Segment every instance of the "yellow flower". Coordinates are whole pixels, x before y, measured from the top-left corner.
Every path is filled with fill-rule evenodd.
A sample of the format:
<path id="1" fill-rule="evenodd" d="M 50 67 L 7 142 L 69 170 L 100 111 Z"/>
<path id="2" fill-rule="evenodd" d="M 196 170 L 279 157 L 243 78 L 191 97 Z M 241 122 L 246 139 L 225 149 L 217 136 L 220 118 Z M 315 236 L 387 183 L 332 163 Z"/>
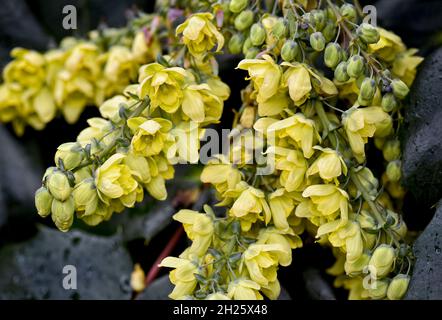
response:
<path id="1" fill-rule="evenodd" d="M 183 93 L 182 89 L 186 75 L 186 71 L 182 68 L 176 67 L 167 68 L 157 63 L 152 63 L 147 65 L 142 66 L 139 71 L 139 81 L 140 85 L 138 91 L 138 96 L 143 99 L 146 95 L 150 98 L 151 110 L 153 110 L 158 106 L 165 111 L 169 113 L 173 113 L 178 109 L 182 102 L 183 97 Z"/>
<path id="2" fill-rule="evenodd" d="M 230 94 L 230 87 L 222 81 L 219 77 L 215 77 L 212 75 L 213 76 L 207 79 L 207 83 L 209 86 L 213 94 L 214 94 L 218 97 L 223 101 L 227 100 L 229 98 Z"/>
<path id="3" fill-rule="evenodd" d="M 289 224 L 287 220 L 289 216 L 293 211 L 295 206 L 294 201 L 285 191 L 284 189 L 279 189 L 271 193 L 268 197 L 268 201 L 272 214 L 272 221 L 276 228 L 282 230 L 289 231 Z"/>
<path id="4" fill-rule="evenodd" d="M 127 47 L 121 46 L 112 46 L 109 51 L 106 63 L 104 69 L 104 74 L 108 80 L 114 83 L 122 84 L 124 86 L 128 85 L 132 81 L 136 78 L 137 72 L 137 65 L 131 52 Z"/>
<path id="5" fill-rule="evenodd" d="M 251 244 L 243 254 L 245 266 L 246 266 L 251 279 L 261 286 L 265 286 L 277 280 L 277 273 L 280 257 L 280 253 L 291 256 L 291 248 L 287 253 L 281 244 Z"/>
<path id="6" fill-rule="evenodd" d="M 208 52 L 217 44 L 217 53 L 224 46 L 224 37 L 216 28 L 212 22 L 214 16 L 210 13 L 196 13 L 191 16 L 182 24 L 177 27 L 176 34 L 183 34 L 183 41 L 189 50 L 191 54 L 197 57 L 201 57 L 204 53 Z"/>
<path id="7" fill-rule="evenodd" d="M 90 143 L 93 141 L 100 141 L 106 145 L 111 142 L 115 134 L 112 134 L 113 127 L 111 122 L 102 118 L 95 117 L 97 118 L 91 118 L 87 120 L 89 127 L 82 130 L 77 137 L 77 141 L 84 147 L 88 144 L 91 144 L 92 150 L 91 148 L 91 153 L 94 153 L 94 147 L 99 147 Z"/>
<path id="8" fill-rule="evenodd" d="M 17 83 L 24 89 L 28 89 L 36 91 L 40 89 L 40 87 L 44 85 L 45 79 L 45 59 L 41 54 L 35 51 L 32 51 L 21 48 L 16 48 L 11 51 L 11 56 L 15 59 L 6 65 L 3 71 L 3 77 L 6 83 Z"/>
<path id="9" fill-rule="evenodd" d="M 115 123 L 118 123 L 122 121 L 122 120 L 120 116 L 120 109 L 122 106 L 125 110 L 128 107 L 129 99 L 122 95 L 117 95 L 103 102 L 99 108 L 101 116 L 106 119 L 108 119 Z"/>
<path id="10" fill-rule="evenodd" d="M 200 141 L 205 133 L 204 129 L 199 128 L 198 124 L 194 122 L 180 122 L 176 127 L 171 130 L 171 136 L 174 140 L 174 144 L 168 149 L 167 156 L 169 160 L 172 164 L 181 163 L 197 163 L 199 159 L 199 153 Z"/>
<path id="11" fill-rule="evenodd" d="M 378 30 L 380 34 L 380 39 L 377 43 L 368 45 L 369 53 L 373 53 L 377 55 L 386 61 L 390 62 L 394 60 L 398 54 L 406 50 L 406 48 L 401 39 L 401 38 L 392 32 L 386 30 L 378 27 Z"/>
<path id="12" fill-rule="evenodd" d="M 363 254 L 364 246 L 361 229 L 360 225 L 354 221 L 349 221 L 343 225 L 340 221 L 336 223 L 335 222 L 336 226 L 332 226 L 328 229 L 333 231 L 329 234 L 328 239 L 333 246 L 342 248 L 346 253 L 346 261 L 348 264 L 352 264 L 356 262 Z M 326 232 L 329 230 L 325 230 L 322 232 Z M 318 228 L 318 232 L 320 231 Z"/>
<path id="13" fill-rule="evenodd" d="M 369 137 L 384 137 L 391 133 L 392 127 L 392 120 L 389 114 L 383 111 L 381 107 L 368 107 L 364 108 L 352 108 L 345 113 L 342 121 L 348 137 L 350 145 L 355 157 L 360 164 L 365 160 L 365 143 L 367 143 Z"/>
<path id="14" fill-rule="evenodd" d="M 292 230 L 280 230 L 273 227 L 269 227 L 260 230 L 256 244 L 277 244 L 282 246 L 283 250 L 279 251 L 274 251 L 278 258 L 278 263 L 283 266 L 287 266 L 291 264 L 292 260 L 292 249 L 299 248 L 303 246 L 301 238 L 298 235 L 294 234 Z"/>
<path id="15" fill-rule="evenodd" d="M 346 192 L 334 185 L 328 184 L 321 185 L 313 185 L 306 188 L 302 194 L 303 198 L 310 198 L 302 202 L 297 207 L 295 213 L 297 217 L 307 217 L 316 225 L 320 225 L 317 234 L 318 238 L 325 234 L 332 232 L 336 230 L 347 223 L 348 219 L 348 196 Z"/>
<path id="16" fill-rule="evenodd" d="M 240 219 L 242 231 L 248 231 L 257 220 L 265 221 L 266 225 L 271 220 L 271 210 L 265 198 L 264 192 L 249 185 L 245 182 L 242 181 L 237 185 L 237 189 L 230 192 L 238 196 L 229 211 L 230 215 Z M 228 192 L 225 193 L 229 196 Z"/>
<path id="17" fill-rule="evenodd" d="M 167 139 L 169 138 L 169 132 L 172 126 L 171 122 L 165 119 L 160 118 L 148 119 L 141 117 L 133 117 L 126 122 L 134 135 L 131 142 L 132 149 L 135 155 L 142 155 L 146 157 L 159 154 L 165 148 Z"/>
<path id="18" fill-rule="evenodd" d="M 223 107 L 222 101 L 219 97 L 212 93 L 209 85 L 204 83 L 205 84 L 195 84 L 187 86 L 183 91 L 184 95 L 182 103 L 182 110 L 185 115 L 191 120 L 198 123 L 209 120 L 214 121 L 218 121 L 221 116 Z M 211 115 L 210 119 L 206 119 L 209 114 Z"/>
<path id="19" fill-rule="evenodd" d="M 76 74 L 81 73 L 81 77 L 90 80 L 96 80 L 101 71 L 100 68 L 100 64 L 97 63 L 99 52 L 98 48 L 95 44 L 86 42 L 75 45 L 69 52 L 68 56 L 65 62 L 65 69 L 71 73 Z"/>
<path id="20" fill-rule="evenodd" d="M 138 184 L 132 175 L 130 168 L 123 162 L 125 155 L 117 152 L 108 159 L 96 170 L 95 177 L 95 184 L 98 190 L 98 194 L 101 200 L 105 203 L 109 203 L 109 199 L 119 199 L 124 206 L 128 207 L 132 207 L 136 200 Z"/>
<path id="21" fill-rule="evenodd" d="M 392 73 L 406 83 L 409 88 L 413 84 L 417 71 L 417 67 L 423 62 L 424 58 L 414 55 L 419 51 L 416 49 L 411 49 L 399 54 L 396 58 L 393 63 Z"/>
<path id="22" fill-rule="evenodd" d="M 235 168 L 224 158 L 220 157 L 209 161 L 209 162 L 204 168 L 201 174 L 200 178 L 203 183 L 209 183 L 213 185 L 219 194 L 224 194 L 228 190 L 233 190 L 236 186 L 242 179 L 241 173 Z"/>
<path id="23" fill-rule="evenodd" d="M 139 64 L 144 64 L 155 60 L 158 55 L 162 52 L 160 43 L 157 38 L 153 34 L 149 32 L 150 37 L 146 37 L 145 31 L 140 31 L 136 33 L 136 34 L 132 43 L 131 51 L 134 58 Z"/>
<path id="24" fill-rule="evenodd" d="M 260 285 L 253 281 L 248 279 L 241 278 L 230 282 L 228 288 L 227 292 L 227 296 L 231 299 L 236 300 L 263 300 L 263 296 L 259 293 Z"/>
<path id="25" fill-rule="evenodd" d="M 280 66 L 276 64 L 272 58 L 268 55 L 263 55 L 262 58 L 264 59 L 244 59 L 239 63 L 237 68 L 248 71 L 250 78 L 253 82 L 254 87 L 258 94 L 257 98 L 258 102 L 263 102 L 275 95 L 278 91 L 280 84 L 281 74 L 282 74 Z"/>
<path id="26" fill-rule="evenodd" d="M 198 256 L 201 256 L 205 254 L 212 241 L 212 237 L 214 232 L 213 222 L 211 218 L 205 214 L 200 213 L 192 210 L 183 209 L 176 213 L 173 217 L 173 219 L 182 223 L 187 235 L 189 239 L 193 241 L 191 246 L 188 250 L 188 254 L 194 254 Z"/>
<path id="27" fill-rule="evenodd" d="M 314 149 L 320 150 L 322 152 L 320 156 L 314 161 L 307 171 L 307 176 L 313 175 L 319 173 L 319 175 L 325 182 L 329 182 L 333 180 L 337 183 L 337 178 L 343 174 L 341 173 L 347 174 L 347 167 L 342 157 L 335 150 L 328 148 L 323 148 L 319 146 L 315 146 Z"/>
<path id="28" fill-rule="evenodd" d="M 169 276 L 170 282 L 176 286 L 170 295 L 168 296 L 172 299 L 180 299 L 190 294 L 192 294 L 197 284 L 195 276 L 198 272 L 197 266 L 189 260 L 180 258 L 172 257 L 165 257 L 159 266 L 164 267 L 175 268 L 170 272 Z"/>
<path id="29" fill-rule="evenodd" d="M 294 102 L 296 106 L 302 105 L 309 97 L 312 89 L 312 85 L 310 79 L 310 74 L 308 70 L 304 65 L 300 64 L 293 64 L 285 62 L 282 65 L 290 67 L 284 72 L 283 79 L 283 86 L 288 87 L 290 96 Z"/>
<path id="30" fill-rule="evenodd" d="M 298 113 L 293 116 L 276 122 L 268 126 L 267 131 L 267 136 L 271 138 L 274 137 L 279 139 L 283 139 L 287 137 L 291 138 L 294 142 L 295 146 L 302 149 L 303 153 L 306 158 L 310 158 L 314 152 L 313 145 L 321 139 L 316 129 L 315 122 L 307 118 L 302 113 Z"/>

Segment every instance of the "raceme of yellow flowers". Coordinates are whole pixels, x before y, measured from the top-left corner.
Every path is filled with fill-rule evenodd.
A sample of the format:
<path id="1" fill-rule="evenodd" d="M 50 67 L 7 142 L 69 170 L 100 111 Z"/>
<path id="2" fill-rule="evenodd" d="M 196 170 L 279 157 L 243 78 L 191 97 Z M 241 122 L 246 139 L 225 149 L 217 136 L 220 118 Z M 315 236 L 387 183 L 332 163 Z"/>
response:
<path id="1" fill-rule="evenodd" d="M 102 103 L 100 107 L 101 117 L 88 119 L 89 127 L 80 132 L 76 141 L 60 145 L 55 155 L 55 167 L 48 168 L 43 178 L 43 186 L 36 192 L 35 201 L 38 212 L 42 217 L 51 216 L 56 226 L 62 231 L 68 231 L 72 224 L 75 216 L 90 225 L 95 225 L 110 218 L 114 212 L 120 212 L 143 200 L 145 191 L 157 200 L 165 200 L 167 196 L 165 181 L 174 177 L 173 165 L 179 162 L 194 163 L 198 161 L 199 142 L 204 132 L 203 126 L 218 122 L 222 113 L 224 100 L 228 98 L 230 90 L 216 75 L 215 62 L 209 57 L 203 64 L 208 64 L 208 73 L 203 73 L 192 66 L 186 69 L 173 65 L 176 61 L 166 55 L 163 59 L 164 65 L 156 62 L 144 65 L 138 70 L 138 83 L 125 88 L 123 94 L 116 95 Z M 213 26 L 207 19 L 206 24 Z M 206 46 L 206 50 L 210 50 L 211 46 Z"/>
<path id="2" fill-rule="evenodd" d="M 309 1 L 279 1 L 272 14 L 261 8 L 255 8 L 253 1 L 232 0 L 214 9 L 215 13 L 223 12 L 223 23 L 230 28 L 227 34 L 229 52 L 246 55 L 236 68 L 247 71 L 250 84 L 242 92 L 243 103 L 233 125 L 235 133 L 248 139 L 252 133 L 254 142 L 244 147 L 233 140 L 230 154 L 216 156 L 203 170 L 200 180 L 215 187 L 226 216 L 217 216 L 207 205 L 203 213 L 182 209 L 173 218 L 182 223 L 192 245 L 178 257 L 166 257 L 160 265 L 171 268 L 170 280 L 176 286 L 170 296 L 174 299 L 268 299 L 276 299 L 281 291 L 277 276 L 278 266 L 289 266 L 292 261 L 291 249 L 302 247 L 301 233 L 313 236 L 319 244 L 332 248 L 337 260 L 328 272 L 336 277 L 335 285 L 349 289 L 349 299 L 401 299 L 406 293 L 412 267 L 413 257 L 407 239 L 407 228 L 399 212 L 404 192 L 400 185 L 400 146 L 396 135 L 402 120 L 401 110 L 422 58 L 415 56 L 417 50 L 407 49 L 400 38 L 387 30 L 362 23 L 356 7 L 350 4 L 336 5 L 329 1 L 320 2 L 321 8 Z M 218 36 L 209 28 L 204 29 L 203 17 L 187 19 L 188 34 L 184 32 L 184 41 L 194 55 L 207 44 L 200 43 L 208 36 L 213 39 L 212 48 Z M 386 170 L 380 182 L 368 167 L 366 149 L 371 144 L 382 150 Z M 255 150 L 263 146 L 262 158 L 252 161 Z M 271 167 L 271 174 L 258 174 L 263 167 Z M 317 66 L 320 59 L 329 73 Z"/>
<path id="3" fill-rule="evenodd" d="M 13 59 L 3 70 L 3 82 L 0 86 L 0 122 L 11 123 L 17 135 L 22 135 L 27 124 L 40 131 L 60 112 L 69 124 L 75 123 L 86 106 L 91 105 L 101 105 L 105 99 L 121 93 L 125 87 L 136 80 L 138 68 L 145 63 L 152 62 L 161 51 L 158 40 L 154 37 L 147 38 L 145 32 L 140 29 L 134 35 L 112 45 L 108 50 L 104 50 L 98 43 L 104 37 L 92 32 L 89 40 L 82 40 L 71 38 L 64 39 L 59 48 L 42 53 L 21 48 L 12 49 L 11 55 Z M 114 37 L 120 36 L 118 32 Z"/>

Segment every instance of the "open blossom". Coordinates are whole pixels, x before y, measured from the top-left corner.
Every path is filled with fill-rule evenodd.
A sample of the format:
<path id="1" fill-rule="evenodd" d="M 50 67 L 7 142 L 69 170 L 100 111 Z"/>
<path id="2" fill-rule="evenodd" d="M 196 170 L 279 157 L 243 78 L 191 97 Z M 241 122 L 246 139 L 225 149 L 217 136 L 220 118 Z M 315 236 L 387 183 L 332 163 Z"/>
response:
<path id="1" fill-rule="evenodd" d="M 321 152 L 320 156 L 314 161 L 307 171 L 307 175 L 311 175 L 318 174 L 324 181 L 328 182 L 334 180 L 343 174 L 347 174 L 347 167 L 341 155 L 339 155 L 337 151 L 329 148 L 323 148 L 319 146 L 315 146 L 314 149 L 320 150 Z"/>
<path id="2" fill-rule="evenodd" d="M 230 299 L 239 300 L 263 300 L 263 296 L 259 293 L 260 285 L 253 281 L 248 279 L 238 279 L 231 282 L 228 287 L 227 295 Z"/>
<path id="3" fill-rule="evenodd" d="M 174 289 L 170 295 L 168 296 L 172 299 L 178 299 L 183 298 L 188 295 L 192 294 L 197 284 L 197 281 L 195 276 L 198 272 L 197 266 L 191 261 L 186 259 L 181 258 L 169 257 L 165 257 L 160 264 L 161 267 L 175 268 L 170 272 L 169 277 L 171 283 L 175 285 Z"/>
<path id="4" fill-rule="evenodd" d="M 135 154 L 146 156 L 158 155 L 164 148 L 169 137 L 169 132 L 172 126 L 171 122 L 165 119 L 160 118 L 148 119 L 141 117 L 136 117 L 128 120 L 127 123 L 134 135 L 131 142 L 131 146 Z"/>
<path id="5" fill-rule="evenodd" d="M 392 125 L 392 120 L 390 115 L 383 111 L 381 107 L 368 107 L 364 108 L 354 108 L 349 110 L 343 117 L 342 123 L 343 123 L 350 145 L 356 159 L 361 163 L 365 160 L 365 145 L 368 141 L 368 138 L 375 137 L 384 137 L 391 133 Z"/>
<path id="6" fill-rule="evenodd" d="M 184 95 L 182 90 L 185 82 L 186 72 L 183 68 L 177 67 L 173 67 L 167 68 L 158 63 L 150 63 L 152 64 L 145 65 L 140 68 L 139 75 L 139 79 L 140 85 L 138 91 L 139 98 L 149 97 L 152 110 L 159 107 L 165 111 L 171 113 L 175 112 L 180 107 Z"/>
<path id="7" fill-rule="evenodd" d="M 185 230 L 190 240 L 192 240 L 192 244 L 188 252 L 190 254 L 195 254 L 201 256 L 206 253 L 208 248 L 211 244 L 214 230 L 212 221 L 210 217 L 205 214 L 199 213 L 196 211 L 183 209 L 181 210 L 173 216 L 173 219 L 182 223 Z"/>
<path id="8" fill-rule="evenodd" d="M 208 52 L 216 45 L 218 45 L 216 51 L 220 51 L 224 44 L 224 37 L 216 28 L 212 21 L 214 16 L 210 13 L 196 13 L 191 16 L 182 24 L 177 27 L 176 34 L 182 34 L 184 43 L 187 47 L 192 55 L 199 57 Z"/>

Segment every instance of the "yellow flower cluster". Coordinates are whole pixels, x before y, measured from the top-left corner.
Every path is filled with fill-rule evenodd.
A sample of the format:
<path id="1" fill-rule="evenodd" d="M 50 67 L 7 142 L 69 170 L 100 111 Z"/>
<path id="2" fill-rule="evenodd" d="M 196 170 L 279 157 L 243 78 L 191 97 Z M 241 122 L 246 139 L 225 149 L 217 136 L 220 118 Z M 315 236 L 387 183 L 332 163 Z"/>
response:
<path id="1" fill-rule="evenodd" d="M 198 160 L 199 142 L 204 132 L 202 126 L 219 121 L 224 100 L 229 96 L 229 88 L 215 75 L 208 75 L 205 82 L 197 83 L 192 71 L 177 67 L 165 67 L 156 62 L 140 67 L 138 84 L 128 86 L 122 95 L 117 95 L 105 101 L 100 107 L 102 118 L 88 119 L 89 127 L 80 132 L 76 142 L 61 144 L 55 156 L 56 167 L 48 169 L 43 180 L 43 186 L 36 192 L 36 204 L 39 214 L 44 217 L 52 213 L 52 218 L 60 230 L 67 231 L 72 225 L 74 214 L 88 224 L 95 225 L 110 218 L 114 212 L 120 212 L 143 200 L 145 189 L 154 199 L 165 200 L 167 196 L 165 181 L 174 177 L 173 163 L 182 162 L 194 162 Z M 201 89 L 201 103 L 185 103 L 186 92 L 195 88 Z M 194 118 L 194 113 L 202 113 L 202 117 Z"/>
<path id="2" fill-rule="evenodd" d="M 38 130 L 42 130 L 60 111 L 69 124 L 76 122 L 84 108 L 89 105 L 101 105 L 105 99 L 122 92 L 125 87 L 136 80 L 138 69 L 141 65 L 152 61 L 162 51 L 156 38 L 150 39 L 148 43 L 143 31 L 139 30 L 128 45 L 116 44 L 105 50 L 94 41 L 90 40 L 85 41 L 67 38 L 62 42 L 60 48 L 41 53 L 35 51 L 19 48 L 12 50 L 11 55 L 13 59 L 5 68 L 3 72 L 3 82 L 0 86 L 0 121 L 6 123 L 11 122 L 17 135 L 22 135 L 27 124 Z"/>

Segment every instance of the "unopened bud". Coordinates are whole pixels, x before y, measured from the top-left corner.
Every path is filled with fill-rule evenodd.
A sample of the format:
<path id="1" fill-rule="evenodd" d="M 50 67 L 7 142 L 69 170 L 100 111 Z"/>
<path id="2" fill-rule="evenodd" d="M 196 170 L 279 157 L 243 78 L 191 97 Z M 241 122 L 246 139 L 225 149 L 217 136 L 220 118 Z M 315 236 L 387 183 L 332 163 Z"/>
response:
<path id="1" fill-rule="evenodd" d="M 388 299 L 393 300 L 397 300 L 402 299 L 405 294 L 407 291 L 410 280 L 410 276 L 403 274 L 397 274 L 391 281 L 388 287 L 387 294 Z"/>
<path id="2" fill-rule="evenodd" d="M 42 218 L 46 217 L 51 213 L 51 209 L 52 203 L 53 198 L 49 192 L 45 187 L 41 187 L 36 191 L 35 196 L 35 205 L 38 213 Z"/>
<path id="3" fill-rule="evenodd" d="M 382 109 L 386 112 L 391 112 L 393 111 L 397 108 L 398 104 L 394 94 L 390 93 L 386 93 L 382 98 L 382 102 L 381 103 Z"/>
<path id="4" fill-rule="evenodd" d="M 77 207 L 84 206 L 95 200 L 96 200 L 97 196 L 96 186 L 95 186 L 93 178 L 90 178 L 83 181 L 76 186 L 73 192 L 73 196 L 75 203 Z"/>
<path id="5" fill-rule="evenodd" d="M 237 34 L 239 33 L 235 34 L 230 38 L 228 45 L 229 50 L 231 54 L 240 54 L 242 50 L 244 43 L 244 36 L 241 34 Z"/>
<path id="6" fill-rule="evenodd" d="M 266 38 L 266 32 L 264 28 L 261 23 L 256 23 L 252 25 L 250 32 L 250 37 L 251 41 L 254 46 L 259 46 L 263 44 Z"/>
<path id="7" fill-rule="evenodd" d="M 254 18 L 254 16 L 253 11 L 249 10 L 245 10 L 238 14 L 234 21 L 235 28 L 240 31 L 242 31 L 248 28 L 252 25 Z"/>
<path id="8" fill-rule="evenodd" d="M 310 44 L 313 49 L 318 52 L 320 52 L 324 50 L 326 42 L 324 37 L 322 33 L 320 32 L 314 32 L 316 33 L 312 33 L 310 37 Z"/>
<path id="9" fill-rule="evenodd" d="M 245 58 L 248 59 L 252 59 L 257 58 L 255 57 L 259 54 L 260 50 L 256 47 L 251 47 L 251 49 L 250 47 L 245 55 Z"/>
<path id="10" fill-rule="evenodd" d="M 349 59 L 347 67 L 347 72 L 349 76 L 353 78 L 357 78 L 363 74 L 364 70 L 364 58 L 359 55 L 354 55 Z"/>
<path id="11" fill-rule="evenodd" d="M 396 139 L 392 139 L 385 142 L 385 143 L 382 150 L 383 150 L 383 155 L 385 160 L 389 162 L 400 158 L 401 154 L 400 141 Z"/>
<path id="12" fill-rule="evenodd" d="M 345 82 L 349 80 L 350 78 L 350 77 L 347 72 L 347 65 L 348 65 L 346 61 L 341 61 L 337 66 L 334 72 L 334 77 L 337 81 L 341 82 Z"/>
<path id="13" fill-rule="evenodd" d="M 284 61 L 290 62 L 296 60 L 300 53 L 300 48 L 297 42 L 292 40 L 287 40 L 282 47 L 281 52 L 281 56 Z"/>
<path id="14" fill-rule="evenodd" d="M 371 284 L 369 289 L 368 290 L 369 295 L 372 299 L 376 299 L 379 300 L 384 298 L 387 294 L 387 289 L 389 284 L 387 280 L 383 279 L 384 280 L 374 280 Z"/>
<path id="15" fill-rule="evenodd" d="M 64 201 L 70 196 L 71 192 L 71 188 L 67 176 L 63 173 L 59 171 L 58 171 L 49 175 L 47 181 L 47 187 L 52 196 L 56 199 L 60 201 Z"/>
<path id="16" fill-rule="evenodd" d="M 251 39 L 248 37 L 244 42 L 242 49 L 243 54 L 246 55 L 250 48 L 254 47 L 253 46 L 251 42 Z"/>
<path id="17" fill-rule="evenodd" d="M 395 259 L 395 251 L 393 247 L 385 244 L 381 244 L 380 246 L 375 249 L 369 262 L 369 269 L 373 277 L 377 279 L 382 278 L 386 276 L 391 272 Z"/>
<path id="18" fill-rule="evenodd" d="M 287 33 L 288 30 L 285 22 L 283 18 L 278 18 L 272 29 L 272 33 L 277 39 L 281 39 L 285 37 L 286 37 Z"/>
<path id="19" fill-rule="evenodd" d="M 321 30 L 325 27 L 326 19 L 326 15 L 324 11 L 320 10 L 313 10 L 311 13 L 311 20 L 313 21 L 316 30 Z"/>
<path id="20" fill-rule="evenodd" d="M 393 94 L 398 98 L 400 99 L 404 99 L 408 94 L 409 93 L 409 89 L 407 85 L 401 80 L 397 79 L 395 79 L 391 82 L 391 86 L 393 90 Z"/>
<path id="21" fill-rule="evenodd" d="M 380 36 L 379 32 L 376 27 L 375 27 L 370 24 L 366 23 L 363 23 L 358 27 L 357 32 L 358 35 L 364 43 L 369 44 L 374 44 L 378 42 L 380 38 Z"/>
<path id="22" fill-rule="evenodd" d="M 52 219 L 59 230 L 64 232 L 68 231 L 71 226 L 73 222 L 75 207 L 74 201 L 72 197 L 70 197 L 65 201 L 59 201 L 55 199 L 53 200 L 51 210 L 52 208 Z"/>
<path id="23" fill-rule="evenodd" d="M 63 161 L 64 169 L 67 170 L 71 170 L 77 167 L 81 162 L 83 158 L 82 148 L 80 144 L 76 142 L 68 142 L 70 143 L 65 143 L 59 146 L 55 155 L 55 163 L 58 164 L 60 159 Z"/>
<path id="24" fill-rule="evenodd" d="M 324 61 L 326 66 L 333 69 L 340 63 L 341 56 L 340 51 L 341 53 L 341 48 L 339 44 L 335 43 L 329 43 L 326 48 L 324 54 Z"/>
<path id="25" fill-rule="evenodd" d="M 247 6 L 249 2 L 249 0 L 231 0 L 229 6 L 229 10 L 234 13 L 238 13 L 244 10 Z"/>
<path id="26" fill-rule="evenodd" d="M 399 160 L 395 160 L 388 163 L 386 170 L 386 174 L 388 178 L 389 181 L 396 182 L 400 180 L 401 176 L 401 163 Z"/>
<path id="27" fill-rule="evenodd" d="M 362 82 L 360 89 L 360 94 L 359 92 L 358 100 L 359 104 L 363 106 L 367 106 L 370 105 L 376 91 L 376 84 L 374 79 L 369 78 L 365 78 Z"/>
<path id="28" fill-rule="evenodd" d="M 323 35 L 327 42 L 329 42 L 336 38 L 336 34 L 337 30 L 336 24 L 333 22 L 328 22 L 322 31 Z"/>
<path id="29" fill-rule="evenodd" d="M 357 12 L 355 6 L 351 4 L 346 3 L 340 7 L 340 14 L 345 18 L 350 21 L 354 23 L 357 21 Z"/>
<path id="30" fill-rule="evenodd" d="M 357 260 L 353 261 L 346 261 L 344 267 L 346 274 L 350 276 L 355 276 L 361 274 L 364 270 L 364 268 L 368 265 L 370 258 L 370 257 L 367 253 L 363 253 Z"/>
<path id="31" fill-rule="evenodd" d="M 240 120 L 240 124 L 245 128 L 251 128 L 253 125 L 255 121 L 256 112 L 256 108 L 249 106 L 243 110 Z"/>

